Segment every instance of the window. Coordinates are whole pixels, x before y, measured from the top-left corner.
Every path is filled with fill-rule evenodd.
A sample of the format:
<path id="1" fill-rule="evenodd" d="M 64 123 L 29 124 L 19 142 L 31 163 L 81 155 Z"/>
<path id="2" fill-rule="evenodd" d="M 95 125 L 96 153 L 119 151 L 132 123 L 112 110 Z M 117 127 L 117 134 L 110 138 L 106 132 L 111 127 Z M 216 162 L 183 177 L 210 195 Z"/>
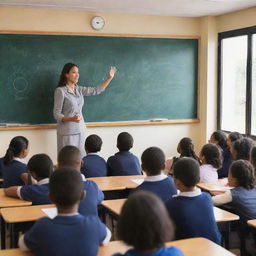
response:
<path id="1" fill-rule="evenodd" d="M 218 56 L 218 129 L 226 131 L 237 131 L 243 134 L 256 136 L 256 26 L 248 28 L 219 33 L 218 43 L 219 41 Z"/>

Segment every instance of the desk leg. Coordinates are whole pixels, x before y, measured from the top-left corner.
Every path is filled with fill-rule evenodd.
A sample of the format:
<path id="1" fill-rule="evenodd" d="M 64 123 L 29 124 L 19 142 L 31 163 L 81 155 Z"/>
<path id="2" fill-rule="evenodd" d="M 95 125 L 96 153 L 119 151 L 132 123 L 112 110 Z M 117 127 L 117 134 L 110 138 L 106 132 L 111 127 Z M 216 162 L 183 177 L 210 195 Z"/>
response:
<path id="1" fill-rule="evenodd" d="M 229 241 L 230 233 L 230 222 L 221 222 L 223 223 L 218 223 L 218 227 L 220 232 L 222 236 L 222 239 L 224 247 L 228 250 L 229 250 L 230 244 L 230 239 Z"/>
<path id="2" fill-rule="evenodd" d="M 3 218 L 2 219 L 2 215 L 0 220 L 1 222 L 1 247 L 2 251 L 4 249 L 6 249 L 6 224 Z"/>

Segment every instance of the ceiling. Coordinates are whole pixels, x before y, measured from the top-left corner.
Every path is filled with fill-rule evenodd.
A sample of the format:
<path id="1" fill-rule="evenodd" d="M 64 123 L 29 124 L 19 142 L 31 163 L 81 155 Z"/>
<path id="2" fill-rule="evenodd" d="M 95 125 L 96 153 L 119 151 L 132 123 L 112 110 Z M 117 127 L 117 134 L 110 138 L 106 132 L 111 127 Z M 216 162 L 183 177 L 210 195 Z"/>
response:
<path id="1" fill-rule="evenodd" d="M 197 17 L 205 16 L 218 15 L 243 9 L 256 6 L 256 0 L 0 0 L 0 6 L 26 7 L 33 8 L 61 9 L 70 10 L 76 10 L 96 12 L 109 12 L 116 13 L 139 14 L 143 14 L 167 16 Z"/>

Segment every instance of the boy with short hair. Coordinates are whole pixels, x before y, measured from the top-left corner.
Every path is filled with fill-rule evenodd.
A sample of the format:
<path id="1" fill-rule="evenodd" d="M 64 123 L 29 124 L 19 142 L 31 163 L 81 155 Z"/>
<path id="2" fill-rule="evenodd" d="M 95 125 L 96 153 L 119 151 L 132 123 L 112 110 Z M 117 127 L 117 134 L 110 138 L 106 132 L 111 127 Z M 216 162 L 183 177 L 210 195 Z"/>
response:
<path id="1" fill-rule="evenodd" d="M 160 198 L 165 202 L 173 195 L 177 193 L 177 191 L 173 181 L 172 177 L 169 177 L 162 173 L 165 167 L 165 157 L 164 153 L 160 148 L 154 147 L 150 147 L 144 151 L 141 157 L 142 165 L 142 170 L 146 173 L 147 177 L 145 178 L 143 183 L 133 190 L 134 191 L 144 190 L 152 192 Z"/>
<path id="2" fill-rule="evenodd" d="M 81 169 L 81 173 L 87 178 L 92 177 L 102 177 L 107 176 L 107 169 L 105 160 L 96 153 L 101 150 L 102 144 L 102 140 L 98 135 L 94 134 L 87 137 L 85 143 L 85 150 L 87 155 L 83 158 L 83 164 Z"/>
<path id="3" fill-rule="evenodd" d="M 29 161 L 27 165 L 29 171 L 31 175 L 37 182 L 37 184 L 28 185 L 20 186 L 12 186 L 4 189 L 5 195 L 22 199 L 23 200 L 31 201 L 33 205 L 49 204 L 51 203 L 48 196 L 49 190 L 49 178 L 53 171 L 53 163 L 49 156 L 45 154 L 37 154 L 32 156 Z"/>
<path id="4" fill-rule="evenodd" d="M 20 237 L 19 242 L 19 246 L 21 250 L 32 250 L 36 255 L 43 256 L 68 256 L 72 255 L 81 256 L 85 255 L 92 256 L 97 255 L 98 247 L 101 244 L 106 244 L 110 239 L 111 233 L 99 219 L 98 216 L 91 215 L 85 217 L 79 214 L 78 211 L 79 200 L 84 197 L 84 188 L 81 176 L 74 168 L 67 167 L 65 168 L 61 168 L 54 172 L 50 178 L 49 191 L 50 191 L 49 196 L 51 200 L 56 206 L 58 211 L 58 215 L 52 219 L 45 217 L 38 220 L 30 230 Z"/>
<path id="5" fill-rule="evenodd" d="M 141 170 L 139 161 L 137 157 L 130 152 L 129 151 L 133 146 L 133 137 L 127 132 L 123 132 L 118 135 L 117 140 L 117 147 L 119 150 L 119 152 L 112 156 L 108 158 L 107 162 L 108 176 L 116 176 L 135 175 L 141 175 Z"/>
<path id="6" fill-rule="evenodd" d="M 104 198 L 104 193 L 100 190 L 95 182 L 90 180 L 86 180 L 83 174 L 80 173 L 81 165 L 82 164 L 81 159 L 81 155 L 80 151 L 77 147 L 73 146 L 69 145 L 71 146 L 66 146 L 61 149 L 58 156 L 58 166 L 61 167 L 72 167 L 76 169 L 80 174 L 82 176 L 84 187 L 85 192 L 86 190 L 86 195 L 85 199 L 81 200 L 79 207 L 79 213 L 86 216 L 90 214 L 98 214 L 98 207 Z"/>
<path id="7" fill-rule="evenodd" d="M 191 158 L 186 157 L 181 159 L 175 164 L 173 173 L 175 184 L 180 193 L 169 199 L 166 204 L 171 219 L 175 222 L 176 228 L 176 239 L 182 239 L 196 237 L 204 237 L 216 243 L 220 244 L 220 236 L 215 219 L 213 209 L 213 204 L 210 195 L 201 191 L 196 185 L 199 181 L 200 177 L 199 165 L 197 161 Z"/>

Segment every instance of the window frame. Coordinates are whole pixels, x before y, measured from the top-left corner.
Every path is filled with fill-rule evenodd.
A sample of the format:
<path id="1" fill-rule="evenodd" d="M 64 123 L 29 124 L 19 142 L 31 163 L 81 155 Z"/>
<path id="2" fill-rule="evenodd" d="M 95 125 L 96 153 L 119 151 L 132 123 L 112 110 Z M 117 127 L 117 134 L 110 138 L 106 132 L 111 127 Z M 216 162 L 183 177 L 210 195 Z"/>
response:
<path id="1" fill-rule="evenodd" d="M 222 110 L 222 40 L 228 38 L 240 36 L 247 35 L 247 53 L 246 76 L 246 105 L 245 126 L 245 134 L 243 135 L 249 136 L 256 139 L 256 135 L 251 135 L 251 125 L 252 103 L 251 97 L 252 89 L 252 39 L 254 34 L 256 34 L 256 26 L 239 29 L 218 33 L 218 44 L 217 77 L 217 129 L 221 131 Z M 227 132 L 233 132 L 231 131 L 222 130 L 222 131 Z"/>

